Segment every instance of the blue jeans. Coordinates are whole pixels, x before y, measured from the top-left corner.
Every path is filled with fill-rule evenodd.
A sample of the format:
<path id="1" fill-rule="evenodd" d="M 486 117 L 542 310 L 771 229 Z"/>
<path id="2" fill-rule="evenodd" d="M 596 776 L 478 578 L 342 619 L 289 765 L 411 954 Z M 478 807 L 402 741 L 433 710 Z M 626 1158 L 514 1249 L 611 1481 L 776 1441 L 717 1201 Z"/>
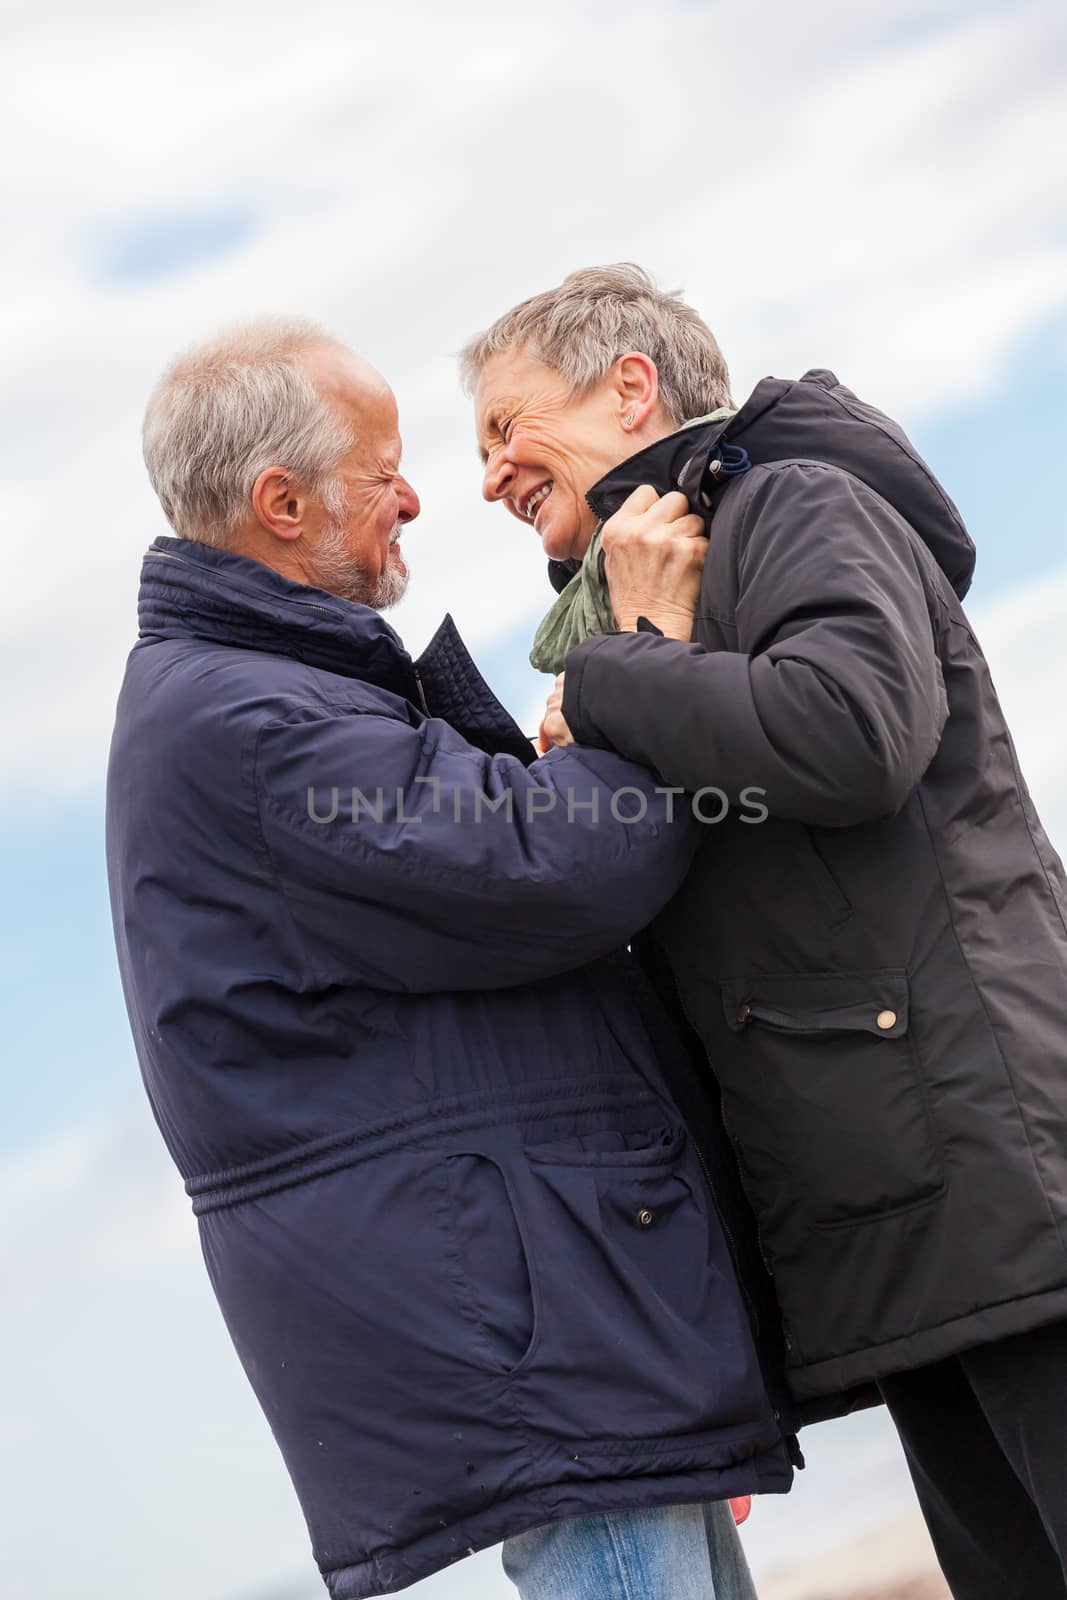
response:
<path id="1" fill-rule="evenodd" d="M 524 1532 L 505 1541 L 502 1554 L 504 1569 L 524 1600 L 756 1600 L 756 1594 L 729 1503 L 618 1511 L 559 1521 Z"/>

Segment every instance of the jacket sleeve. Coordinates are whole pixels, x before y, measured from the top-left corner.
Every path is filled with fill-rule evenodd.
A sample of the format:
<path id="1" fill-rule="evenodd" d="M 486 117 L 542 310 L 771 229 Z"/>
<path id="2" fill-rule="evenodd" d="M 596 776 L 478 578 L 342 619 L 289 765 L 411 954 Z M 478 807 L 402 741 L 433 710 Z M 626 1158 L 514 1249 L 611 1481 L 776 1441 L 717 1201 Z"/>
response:
<path id="1" fill-rule="evenodd" d="M 505 987 L 557 975 L 617 949 L 650 920 L 679 886 L 695 849 L 697 830 L 688 807 L 657 789 L 654 775 L 604 751 L 558 750 L 526 767 L 514 756 L 485 756 L 438 718 L 415 725 L 383 714 L 312 712 L 268 725 L 260 731 L 255 760 L 255 785 L 263 840 L 313 983 L 347 982 L 409 992 Z"/>
<path id="2" fill-rule="evenodd" d="M 857 480 L 828 466 L 793 462 L 754 470 L 739 528 L 737 554 L 736 650 L 712 651 L 647 633 L 609 635 L 585 641 L 567 657 L 563 712 L 576 741 L 614 749 L 657 770 L 666 782 L 692 790 L 718 786 L 736 805 L 746 790 L 763 790 L 760 800 L 772 815 L 814 825 L 847 826 L 891 814 L 903 805 L 936 752 L 947 716 L 947 703 L 915 537 L 891 506 Z"/>

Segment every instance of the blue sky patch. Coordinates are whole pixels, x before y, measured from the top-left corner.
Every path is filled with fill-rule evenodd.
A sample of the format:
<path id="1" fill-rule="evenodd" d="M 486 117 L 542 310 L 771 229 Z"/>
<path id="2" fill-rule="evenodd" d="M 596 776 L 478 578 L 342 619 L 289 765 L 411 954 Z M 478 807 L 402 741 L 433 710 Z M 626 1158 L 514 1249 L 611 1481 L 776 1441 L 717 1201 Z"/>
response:
<path id="1" fill-rule="evenodd" d="M 105 244 L 102 254 L 101 270 L 106 279 L 117 284 L 154 280 L 183 271 L 226 254 L 248 241 L 256 232 L 257 220 L 250 212 L 237 209 L 180 212 L 163 212 L 138 218 L 115 230 Z"/>
<path id="2" fill-rule="evenodd" d="M 1061 466 L 1067 391 L 1067 321 L 1059 320 L 1043 328 L 1016 353 L 997 391 L 969 405 L 961 405 L 906 431 L 958 507 L 977 546 L 976 578 L 967 605 L 994 600 L 1006 589 L 1067 565 L 1067 488 Z"/>

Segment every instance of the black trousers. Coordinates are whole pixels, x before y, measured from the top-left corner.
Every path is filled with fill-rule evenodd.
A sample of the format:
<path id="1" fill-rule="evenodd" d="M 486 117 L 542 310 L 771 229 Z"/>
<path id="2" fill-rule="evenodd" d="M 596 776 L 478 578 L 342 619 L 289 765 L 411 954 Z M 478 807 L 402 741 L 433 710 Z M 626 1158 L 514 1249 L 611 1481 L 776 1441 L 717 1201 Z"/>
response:
<path id="1" fill-rule="evenodd" d="M 988 1345 L 924 1368 L 882 1379 L 880 1386 L 904 1448 L 918 1498 L 954 1600 L 1067 1600 L 1067 1323 L 1058 1323 Z"/>

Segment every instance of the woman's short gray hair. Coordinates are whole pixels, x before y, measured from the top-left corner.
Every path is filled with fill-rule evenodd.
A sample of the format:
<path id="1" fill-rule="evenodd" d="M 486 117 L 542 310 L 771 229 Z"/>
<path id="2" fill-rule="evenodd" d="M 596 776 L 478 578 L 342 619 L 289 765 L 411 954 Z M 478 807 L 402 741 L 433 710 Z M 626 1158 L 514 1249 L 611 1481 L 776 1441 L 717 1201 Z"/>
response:
<path id="1" fill-rule="evenodd" d="M 569 274 L 560 286 L 527 299 L 497 319 L 488 330 L 469 341 L 459 355 L 465 391 L 472 393 L 487 361 L 498 352 L 519 348 L 559 372 L 577 394 L 588 390 L 605 375 L 617 359 L 631 351 L 640 351 L 656 362 L 662 403 L 676 425 L 732 403 L 728 368 L 712 331 L 676 291 L 660 291 L 648 273 L 632 263 L 585 269 Z"/>
<path id="2" fill-rule="evenodd" d="M 143 425 L 144 458 L 152 485 L 173 528 L 179 536 L 226 548 L 247 512 L 251 492 L 258 475 L 270 466 L 282 466 L 327 501 L 327 509 L 338 515 L 336 470 L 354 442 L 350 428 L 321 395 L 302 366 L 301 355 L 311 347 L 338 342 L 314 323 L 293 319 L 266 319 L 236 327 L 178 357 L 160 378 L 149 399 Z"/>

